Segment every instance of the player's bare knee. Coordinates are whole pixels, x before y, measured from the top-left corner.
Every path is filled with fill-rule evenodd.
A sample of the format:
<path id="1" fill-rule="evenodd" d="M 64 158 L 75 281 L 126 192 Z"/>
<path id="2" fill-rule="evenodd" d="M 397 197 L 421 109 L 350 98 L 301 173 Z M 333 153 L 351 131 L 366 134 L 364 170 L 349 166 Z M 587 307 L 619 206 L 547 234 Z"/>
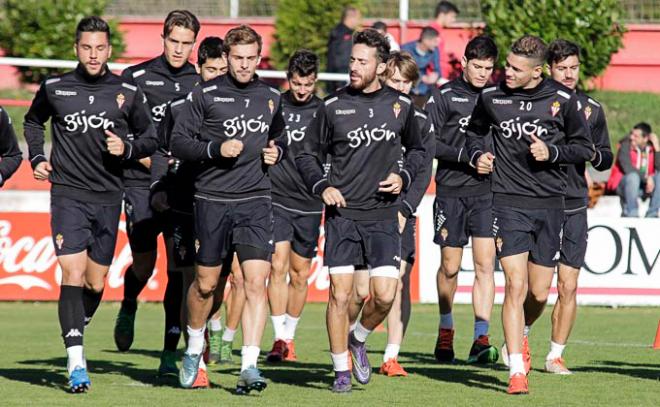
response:
<path id="1" fill-rule="evenodd" d="M 394 301 L 395 296 L 396 292 L 395 290 L 391 290 L 391 292 L 385 292 L 377 293 L 373 298 L 374 304 L 377 309 L 381 311 L 386 311 L 390 309 Z"/>
<path id="2" fill-rule="evenodd" d="M 212 297 L 214 293 L 217 286 L 217 279 L 207 278 L 197 278 L 195 286 L 196 291 L 199 297 L 206 299 Z"/>
<path id="3" fill-rule="evenodd" d="M 565 280 L 559 280 L 557 284 L 558 293 L 560 300 L 565 301 L 575 301 L 577 290 L 577 281 L 572 279 Z"/>
<path id="4" fill-rule="evenodd" d="M 245 278 L 244 282 L 245 296 L 251 298 L 255 298 L 259 296 L 265 296 L 266 288 L 266 282 L 264 277 L 258 276 L 253 276 L 249 278 Z"/>
<path id="5" fill-rule="evenodd" d="M 440 268 L 440 272 L 445 278 L 449 280 L 456 279 L 458 275 L 459 269 L 461 267 L 456 267 L 450 264 L 444 262 L 442 263 Z"/>
<path id="6" fill-rule="evenodd" d="M 105 285 L 103 281 L 101 280 L 102 281 L 94 282 L 85 282 L 85 289 L 97 294 L 102 293 L 104 290 Z"/>
<path id="7" fill-rule="evenodd" d="M 302 271 L 292 271 L 290 274 L 290 280 L 291 284 L 296 291 L 302 291 L 306 289 L 308 285 L 309 272 L 308 270 Z"/>

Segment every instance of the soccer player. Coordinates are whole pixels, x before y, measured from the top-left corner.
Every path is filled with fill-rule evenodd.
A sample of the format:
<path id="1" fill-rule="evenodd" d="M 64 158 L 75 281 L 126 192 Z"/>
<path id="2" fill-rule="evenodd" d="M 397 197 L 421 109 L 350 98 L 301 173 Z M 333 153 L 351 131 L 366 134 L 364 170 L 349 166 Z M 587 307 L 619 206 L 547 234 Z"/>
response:
<path id="1" fill-rule="evenodd" d="M 7 112 L 0 106 L 0 187 L 16 172 L 20 165 L 22 160 L 22 154 L 19 148 L 16 136 L 12 124 L 11 119 Z"/>
<path id="2" fill-rule="evenodd" d="M 68 357 L 69 386 L 73 392 L 84 392 L 91 386 L 83 349 L 83 334 L 102 298 L 105 276 L 113 259 L 123 192 L 122 161 L 150 156 L 157 148 L 158 140 L 141 90 L 110 72 L 106 64 L 111 54 L 110 29 L 107 23 L 99 17 L 85 17 L 78 23 L 74 48 L 79 64 L 74 71 L 47 79 L 40 87 L 25 118 L 24 128 L 35 179 L 51 181 L 51 227 L 55 249 L 62 272 L 61 289 L 58 308 L 59 320 Z M 50 161 L 44 155 L 44 124 L 51 118 L 53 145 Z"/>
<path id="3" fill-rule="evenodd" d="M 348 350 L 350 349 L 353 361 L 353 372 L 360 383 L 365 384 L 370 381 L 371 369 L 367 356 L 365 343 L 372 330 L 386 318 L 394 300 L 399 278 L 401 239 L 397 215 L 401 205 L 400 194 L 410 186 L 425 158 L 425 154 L 411 99 L 395 90 L 381 84 L 378 77 L 384 73 L 389 52 L 389 44 L 385 38 L 373 29 L 365 29 L 354 36 L 350 62 L 350 85 L 327 98 L 320 107 L 305 139 L 304 151 L 296 157 L 296 163 L 306 184 L 312 193 L 321 197 L 325 203 L 326 229 L 325 263 L 329 266 L 331 285 L 327 314 L 327 322 L 331 354 L 335 375 L 332 391 L 341 393 L 351 391 L 351 373 L 348 366 Z M 355 267 L 369 268 L 371 298 L 365 305 L 361 318 L 353 332 L 349 334 L 348 306 L 353 288 Z M 330 155 L 330 172 L 325 176 L 323 169 L 327 155 Z M 400 165 L 402 147 L 406 148 L 403 165 Z"/>
<path id="4" fill-rule="evenodd" d="M 545 371 L 566 376 L 572 372 L 566 368 L 562 355 L 576 317 L 576 292 L 579 272 L 584 262 L 587 245 L 587 219 L 588 187 L 585 175 L 585 162 L 566 166 L 568 177 L 566 191 L 563 230 L 557 277 L 558 299 L 554 306 L 552 317 L 552 329 L 550 349 L 545 362 Z M 613 159 L 606 120 L 602 106 L 595 100 L 578 89 L 580 66 L 580 50 L 579 45 L 560 39 L 550 43 L 547 61 L 552 78 L 573 91 L 578 103 L 578 109 L 588 122 L 590 140 L 595 148 L 595 153 L 589 160 L 594 169 L 601 171 L 610 169 Z M 543 283 L 531 286 L 525 305 L 525 332 L 528 333 L 534 321 L 539 318 L 545 307 L 554 273 L 554 269 L 542 268 L 534 279 Z M 528 346 L 523 358 L 531 359 Z"/>
<path id="5" fill-rule="evenodd" d="M 414 214 L 424 195 L 429 183 L 432 171 L 433 151 L 435 147 L 434 135 L 431 122 L 421 109 L 415 108 L 415 117 L 421 130 L 423 142 L 426 152 L 425 161 L 421 166 L 417 175 L 407 192 L 401 194 L 401 203 L 398 214 L 399 222 L 399 228 L 402 232 L 401 243 L 401 263 L 399 271 L 399 280 L 394 301 L 387 317 L 387 343 L 383 357 L 383 362 L 380 368 L 380 373 L 391 377 L 396 376 L 407 376 L 407 372 L 398 362 L 398 354 L 410 317 L 411 308 L 410 291 L 410 273 L 414 264 L 416 243 L 415 238 L 416 218 Z M 386 84 L 404 94 L 409 94 L 415 83 L 419 78 L 419 73 L 413 57 L 405 52 L 393 52 L 387 62 L 387 68 L 384 76 Z"/>
<path id="6" fill-rule="evenodd" d="M 246 304 L 242 318 L 243 342 L 241 371 L 236 390 L 239 395 L 266 388 L 266 381 L 256 367 L 266 316 L 266 280 L 271 268 L 270 262 L 273 250 L 273 234 L 270 180 L 268 176 L 267 166 L 276 164 L 287 146 L 279 140 L 275 141 L 284 131 L 284 122 L 281 111 L 280 92 L 257 79 L 256 72 L 262 46 L 261 37 L 249 26 L 242 25 L 229 31 L 225 38 L 224 48 L 229 68 L 228 73 L 194 89 L 175 123 L 171 142 L 172 154 L 178 158 L 199 163 L 195 184 L 196 191 L 194 211 L 197 253 L 196 258 L 196 275 L 187 295 L 189 339 L 179 376 L 181 387 L 190 388 L 195 381 L 204 348 L 205 325 L 212 306 L 212 297 L 218 282 L 223 261 L 231 261 L 230 252 L 235 250 L 241 263 L 246 294 Z"/>
<path id="7" fill-rule="evenodd" d="M 302 148 L 308 127 L 322 101 L 314 95 L 319 63 L 319 59 L 313 52 L 306 50 L 298 50 L 290 57 L 287 75 L 290 90 L 282 95 L 282 111 L 285 119 L 288 150 L 287 155 L 279 164 L 270 168 L 270 175 L 273 185 L 273 199 L 275 250 L 268 285 L 268 296 L 275 339 L 272 349 L 267 356 L 268 362 L 278 362 L 283 360 L 296 361 L 294 342 L 295 332 L 304 307 L 307 295 L 307 282 L 312 259 L 315 255 L 323 204 L 309 192 L 295 164 L 295 156 Z"/>
<path id="8" fill-rule="evenodd" d="M 478 36 L 467 44 L 462 61 L 463 72 L 460 77 L 434 90 L 426 105 L 426 109 L 435 129 L 437 166 L 436 177 L 436 197 L 434 205 L 434 242 L 441 246 L 441 263 L 437 273 L 437 285 L 440 315 L 439 331 L 434 354 L 438 362 L 452 363 L 454 359 L 453 339 L 454 331 L 452 309 L 462 257 L 463 249 L 471 238 L 475 274 L 472 295 L 474 318 L 474 341 L 468 357 L 468 363 L 494 363 L 498 357 L 497 349 L 489 343 L 489 323 L 495 294 L 494 275 L 495 245 L 492 235 L 492 198 L 490 176 L 480 175 L 469 164 L 469 159 L 465 144 L 465 132 L 478 96 L 491 77 L 498 54 L 497 46 L 489 36 Z M 488 151 L 493 151 L 489 135 L 486 143 Z"/>
<path id="9" fill-rule="evenodd" d="M 118 314 L 114 331 L 115 344 L 120 351 L 129 351 L 134 337 L 134 324 L 137 307 L 137 298 L 153 273 L 157 256 L 157 239 L 160 232 L 165 232 L 166 247 L 170 249 L 174 247 L 175 230 L 167 226 L 168 217 L 153 211 L 150 205 L 151 159 L 147 157 L 141 160 L 131 160 L 126 162 L 124 174 L 125 184 L 125 208 L 127 223 L 127 232 L 134 262 L 125 272 L 124 297 Z M 168 105 L 172 100 L 186 95 L 200 79 L 194 67 L 188 60 L 191 54 L 200 25 L 196 17 L 190 12 L 183 10 L 176 10 L 169 13 L 164 23 L 162 36 L 164 52 L 158 57 L 128 68 L 121 74 L 125 79 L 138 86 L 146 96 L 154 123 L 158 128 L 163 119 Z M 168 279 L 163 301 L 165 316 L 164 342 L 159 369 L 161 375 L 176 373 L 175 355 L 181 331 L 180 322 L 180 311 L 182 299 L 182 274 L 172 261 L 168 261 L 167 271 Z M 174 255 L 170 252 L 167 259 L 173 259 Z"/>
<path id="10" fill-rule="evenodd" d="M 513 44 L 506 60 L 505 81 L 496 86 L 484 89 L 478 99 L 467 128 L 467 144 L 470 162 L 481 175 L 492 172 L 493 210 L 493 228 L 497 253 L 506 277 L 505 294 L 502 315 L 505 339 L 510 361 L 509 384 L 507 392 L 511 394 L 528 394 L 527 369 L 523 361 L 523 333 L 524 319 L 523 304 L 528 291 L 537 292 L 536 284 L 550 284 L 541 278 L 556 266 L 559 254 L 564 213 L 564 197 L 566 186 L 566 175 L 560 164 L 580 163 L 592 158 L 593 151 L 584 117 L 578 110 L 578 100 L 568 88 L 542 75 L 548 47 L 539 37 L 524 36 Z M 491 130 L 495 149 L 492 153 L 484 150 L 484 139 Z"/>
<path id="11" fill-rule="evenodd" d="M 183 280 L 181 298 L 185 295 L 194 278 L 194 256 L 195 250 L 193 232 L 193 208 L 194 182 L 196 167 L 193 163 L 186 162 L 171 156 L 170 149 L 171 133 L 175 122 L 185 103 L 185 96 L 173 101 L 167 106 L 165 115 L 159 127 L 159 135 L 161 147 L 152 157 L 151 174 L 151 204 L 155 212 L 164 214 L 166 231 L 172 238 L 167 240 L 170 268 L 182 274 Z M 223 41 L 217 37 L 207 37 L 200 44 L 197 55 L 197 69 L 203 83 L 227 72 L 227 64 L 223 54 Z M 175 351 L 167 351 L 161 358 L 160 375 L 178 375 Z M 205 363 L 201 359 L 199 373 L 193 387 L 198 388 L 209 387 Z M 224 289 L 224 284 L 219 284 L 217 289 L 221 291 L 219 297 L 221 302 Z M 179 309 L 180 315 L 185 316 L 185 309 Z"/>

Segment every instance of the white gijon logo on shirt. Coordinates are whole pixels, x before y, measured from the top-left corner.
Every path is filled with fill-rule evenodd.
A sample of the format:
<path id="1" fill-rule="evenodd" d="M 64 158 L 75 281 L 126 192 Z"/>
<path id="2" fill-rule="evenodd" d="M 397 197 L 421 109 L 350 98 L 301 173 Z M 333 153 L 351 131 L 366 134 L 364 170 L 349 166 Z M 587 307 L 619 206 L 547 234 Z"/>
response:
<path id="1" fill-rule="evenodd" d="M 285 128 L 287 136 L 288 141 L 287 145 L 291 145 L 292 142 L 301 142 L 304 138 L 306 134 L 306 126 L 294 130 L 290 130 L 290 126 L 286 126 Z"/>
<path id="2" fill-rule="evenodd" d="M 152 117 L 154 121 L 159 122 L 165 117 L 166 111 L 167 106 L 169 102 L 166 102 L 159 105 L 152 107 L 151 112 L 152 110 Z"/>
<path id="3" fill-rule="evenodd" d="M 365 142 L 367 147 L 372 143 L 370 142 L 389 141 L 396 137 L 396 133 L 393 131 L 386 128 L 387 123 L 384 123 L 379 127 L 371 129 L 367 129 L 368 125 L 366 124 L 361 127 L 350 131 L 347 135 L 350 141 L 349 146 L 352 148 L 358 148 Z"/>
<path id="4" fill-rule="evenodd" d="M 252 119 L 246 120 L 244 114 L 224 121 L 223 124 L 225 127 L 225 136 L 232 138 L 238 136 L 242 138 L 248 131 L 252 133 L 264 133 L 269 131 L 269 124 L 263 121 L 263 115 L 259 115 L 256 119 Z"/>
<path id="5" fill-rule="evenodd" d="M 539 124 L 540 119 L 537 119 L 531 122 L 528 121 L 522 122 L 519 116 L 514 119 L 503 121 L 499 125 L 502 130 L 502 136 L 508 139 L 516 135 L 516 140 L 520 140 L 523 134 L 527 136 L 534 134 L 538 137 L 542 137 L 548 133 L 548 130 Z"/>
<path id="6" fill-rule="evenodd" d="M 471 117 L 471 115 L 467 115 L 469 116 L 462 117 L 458 122 L 460 127 L 459 130 L 461 133 L 465 133 L 466 132 L 466 128 L 468 125 L 470 121 Z"/>
<path id="7" fill-rule="evenodd" d="M 75 132 L 82 127 L 82 133 L 86 133 L 89 128 L 96 129 L 102 128 L 105 130 L 116 127 L 115 126 L 114 122 L 104 117 L 106 112 L 102 112 L 97 115 L 86 115 L 85 109 L 65 116 L 64 120 L 66 124 L 66 130 L 70 132 Z"/>

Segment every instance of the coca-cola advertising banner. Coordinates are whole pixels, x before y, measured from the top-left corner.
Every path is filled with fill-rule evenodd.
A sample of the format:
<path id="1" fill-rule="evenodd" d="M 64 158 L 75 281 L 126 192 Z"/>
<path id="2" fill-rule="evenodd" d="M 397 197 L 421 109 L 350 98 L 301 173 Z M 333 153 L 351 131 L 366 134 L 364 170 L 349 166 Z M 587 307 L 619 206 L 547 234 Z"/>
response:
<path id="1" fill-rule="evenodd" d="M 61 271 L 57 263 L 50 228 L 50 215 L 44 212 L 30 213 L 6 212 L 0 214 L 0 300 L 56 300 L 59 295 L 59 287 L 61 280 Z M 125 223 L 122 216 L 119 226 L 119 233 L 114 258 L 106 280 L 106 288 L 104 292 L 104 300 L 121 300 L 123 296 L 123 274 L 132 261 L 131 253 L 126 233 Z M 313 260 L 309 280 L 308 301 L 326 302 L 328 298 L 328 290 L 330 283 L 327 267 L 323 267 L 323 252 L 321 248 Z M 166 259 L 163 241 L 159 239 L 158 257 L 154 274 L 138 299 L 146 301 L 162 301 L 167 280 Z M 413 301 L 418 300 L 417 270 L 415 268 L 411 277 Z M 320 235 L 319 247 L 323 248 L 324 240 L 323 228 Z"/>

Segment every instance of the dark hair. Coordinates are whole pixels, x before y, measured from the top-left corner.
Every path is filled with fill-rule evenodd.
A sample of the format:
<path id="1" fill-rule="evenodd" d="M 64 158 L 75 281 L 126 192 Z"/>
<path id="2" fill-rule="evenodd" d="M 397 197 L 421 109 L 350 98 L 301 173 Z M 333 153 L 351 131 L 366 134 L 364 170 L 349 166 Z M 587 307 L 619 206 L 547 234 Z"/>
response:
<path id="1" fill-rule="evenodd" d="M 481 35 L 470 40 L 466 47 L 464 55 L 467 60 L 469 61 L 473 59 L 482 60 L 487 60 L 492 59 L 493 61 L 497 61 L 498 55 L 498 50 L 496 45 L 491 37 L 485 35 Z"/>
<path id="2" fill-rule="evenodd" d="M 429 26 L 426 26 L 421 30 L 419 38 L 419 41 L 430 38 L 434 38 L 439 36 L 439 32 L 434 28 Z"/>
<path id="3" fill-rule="evenodd" d="M 382 21 L 377 21 L 373 23 L 371 28 L 375 29 L 376 30 L 381 30 L 387 32 L 387 25 Z"/>
<path id="4" fill-rule="evenodd" d="M 229 54 L 231 46 L 238 45 L 244 45 L 257 43 L 258 47 L 258 54 L 261 54 L 262 46 L 262 38 L 254 29 L 247 25 L 240 25 L 240 26 L 233 28 L 225 35 L 224 44 L 224 53 Z"/>
<path id="5" fill-rule="evenodd" d="M 301 77 L 305 77 L 318 74 L 319 66 L 319 57 L 313 52 L 306 49 L 299 49 L 290 57 L 287 72 L 287 78 L 291 78 L 294 74 L 298 74 Z"/>
<path id="6" fill-rule="evenodd" d="M 520 56 L 534 60 L 537 65 L 543 65 L 546 59 L 547 53 L 547 46 L 541 38 L 530 35 L 526 35 L 515 41 L 511 48 L 511 53 Z"/>
<path id="7" fill-rule="evenodd" d="M 194 14 L 187 10 L 172 10 L 167 16 L 164 23 L 163 30 L 163 37 L 167 37 L 171 33 L 175 26 L 178 26 L 193 31 L 196 38 L 200 30 L 200 24 L 197 18 Z"/>
<path id="8" fill-rule="evenodd" d="M 442 1 L 437 4 L 437 5 L 435 9 L 435 14 L 434 16 L 436 17 L 441 14 L 447 14 L 452 13 L 459 14 L 459 10 L 456 5 L 448 1 Z"/>
<path id="9" fill-rule="evenodd" d="M 346 5 L 342 11 L 341 18 L 341 22 L 345 21 L 345 20 L 350 12 L 351 13 L 358 12 L 359 10 L 358 8 L 354 6 L 348 5 L 347 7 Z"/>
<path id="10" fill-rule="evenodd" d="M 208 59 L 214 59 L 221 58 L 223 53 L 223 41 L 221 38 L 213 36 L 207 36 L 200 44 L 198 50 L 197 61 L 197 65 L 201 67 Z"/>
<path id="11" fill-rule="evenodd" d="M 633 127 L 633 130 L 637 129 L 642 131 L 642 133 L 644 137 L 648 137 L 652 132 L 652 128 L 651 127 L 648 123 L 644 122 L 640 122 Z"/>
<path id="12" fill-rule="evenodd" d="M 80 40 L 83 32 L 103 32 L 107 34 L 108 43 L 110 43 L 111 37 L 111 31 L 109 26 L 107 22 L 101 18 L 97 16 L 89 16 L 80 20 L 77 26 L 76 31 L 76 42 L 77 44 Z"/>
<path id="13" fill-rule="evenodd" d="M 550 65 L 554 63 L 558 63 L 562 61 L 571 56 L 575 56 L 580 60 L 580 47 L 576 44 L 572 42 L 562 39 L 557 39 L 552 42 L 548 47 L 547 63 Z"/>
<path id="14" fill-rule="evenodd" d="M 390 49 L 389 41 L 381 34 L 372 28 L 367 28 L 362 31 L 356 32 L 353 38 L 353 44 L 363 44 L 371 48 L 376 48 L 377 58 L 379 63 L 385 63 L 389 57 Z"/>

